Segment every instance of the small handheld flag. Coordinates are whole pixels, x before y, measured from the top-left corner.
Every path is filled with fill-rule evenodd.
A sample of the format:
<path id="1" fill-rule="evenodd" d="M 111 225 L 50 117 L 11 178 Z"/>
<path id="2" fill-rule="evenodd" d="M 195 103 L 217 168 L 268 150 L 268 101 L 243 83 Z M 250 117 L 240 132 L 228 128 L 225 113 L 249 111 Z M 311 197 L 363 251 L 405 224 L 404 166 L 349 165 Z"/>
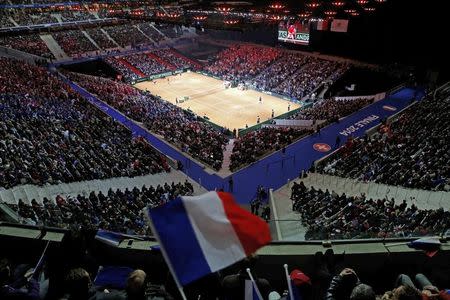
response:
<path id="1" fill-rule="evenodd" d="M 410 242 L 406 245 L 411 248 L 419 250 L 423 250 L 427 256 L 432 257 L 436 254 L 439 249 L 440 249 L 441 243 L 438 237 L 424 237 L 426 238 L 421 238 Z"/>
<path id="2" fill-rule="evenodd" d="M 255 281 L 253 277 L 249 268 L 247 268 L 246 271 L 248 273 L 250 280 L 251 281 L 246 280 L 245 282 L 246 286 L 246 291 L 245 300 L 263 300 L 263 298 Z M 251 284 L 251 289 L 249 288 L 247 288 L 248 282 Z M 247 291 L 252 292 L 248 294 L 247 295 Z"/>

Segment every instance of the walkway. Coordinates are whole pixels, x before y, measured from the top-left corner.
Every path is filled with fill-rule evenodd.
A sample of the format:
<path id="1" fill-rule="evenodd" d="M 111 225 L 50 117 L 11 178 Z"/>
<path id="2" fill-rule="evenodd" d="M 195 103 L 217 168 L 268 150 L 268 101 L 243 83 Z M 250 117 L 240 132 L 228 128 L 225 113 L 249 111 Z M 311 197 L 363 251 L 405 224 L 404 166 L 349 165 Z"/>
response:
<path id="1" fill-rule="evenodd" d="M 34 199 L 41 204 L 44 198 L 54 201 L 56 196 L 60 195 L 64 197 L 68 195 L 75 196 L 80 194 L 88 196 L 92 191 L 106 193 L 110 189 L 116 190 L 117 189 L 125 190 L 126 188 L 131 189 L 135 187 L 140 188 L 145 184 L 147 187 L 168 184 L 181 182 L 182 183 L 189 179 L 194 188 L 194 194 L 203 194 L 206 190 L 202 187 L 193 181 L 180 171 L 173 170 L 169 173 L 158 173 L 158 174 L 133 177 L 122 177 L 99 180 L 95 180 L 39 186 L 29 184 L 15 187 L 6 190 L 4 189 L 0 190 L 0 202 L 13 203 L 17 204 L 20 198 L 27 203 Z"/>
<path id="2" fill-rule="evenodd" d="M 51 34 L 41 34 L 40 37 L 47 47 L 57 60 L 67 59 L 71 59 L 70 58 L 64 51 L 58 43 L 53 37 Z"/>
<path id="3" fill-rule="evenodd" d="M 221 168 L 218 173 L 221 177 L 225 177 L 230 175 L 231 174 L 231 170 L 230 172 L 229 168 L 231 160 L 231 156 L 234 145 L 235 139 L 230 139 L 226 146 L 225 150 L 223 154 L 223 162 Z"/>

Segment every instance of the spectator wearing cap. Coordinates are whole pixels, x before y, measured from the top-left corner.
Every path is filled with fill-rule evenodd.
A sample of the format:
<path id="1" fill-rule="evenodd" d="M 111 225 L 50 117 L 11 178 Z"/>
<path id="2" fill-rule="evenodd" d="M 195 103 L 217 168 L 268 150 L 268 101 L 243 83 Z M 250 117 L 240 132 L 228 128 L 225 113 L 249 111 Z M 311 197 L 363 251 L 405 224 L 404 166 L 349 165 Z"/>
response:
<path id="1" fill-rule="evenodd" d="M 290 274 L 290 277 L 293 284 L 293 288 L 298 290 L 297 291 L 299 295 L 300 295 L 302 299 L 310 299 L 310 298 L 312 294 L 312 283 L 310 277 L 307 275 L 302 271 L 298 269 L 294 269 Z"/>
<path id="2" fill-rule="evenodd" d="M 311 281 L 309 277 L 299 269 L 295 269 L 290 273 L 290 277 L 295 286 L 299 286 L 298 287 L 306 285 L 311 285 Z"/>

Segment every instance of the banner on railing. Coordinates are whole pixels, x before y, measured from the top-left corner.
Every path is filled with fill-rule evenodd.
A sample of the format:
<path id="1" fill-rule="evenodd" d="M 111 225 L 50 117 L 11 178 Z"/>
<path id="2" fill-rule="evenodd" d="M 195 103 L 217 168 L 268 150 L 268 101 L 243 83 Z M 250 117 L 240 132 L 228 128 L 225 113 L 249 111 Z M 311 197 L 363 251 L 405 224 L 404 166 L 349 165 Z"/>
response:
<path id="1" fill-rule="evenodd" d="M 334 97 L 334 100 L 339 101 L 357 100 L 358 99 L 375 99 L 376 95 L 366 95 L 364 96 L 350 96 Z"/>

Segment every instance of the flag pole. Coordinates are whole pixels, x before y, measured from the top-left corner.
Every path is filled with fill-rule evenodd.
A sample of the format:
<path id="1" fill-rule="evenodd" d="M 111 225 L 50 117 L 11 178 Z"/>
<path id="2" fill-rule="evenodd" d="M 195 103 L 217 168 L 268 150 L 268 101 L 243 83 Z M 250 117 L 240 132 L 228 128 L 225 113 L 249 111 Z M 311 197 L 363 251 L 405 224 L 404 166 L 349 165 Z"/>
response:
<path id="1" fill-rule="evenodd" d="M 36 274 L 36 271 L 39 271 L 40 273 L 40 268 L 42 265 L 43 260 L 47 250 L 50 243 L 50 240 L 48 240 L 44 249 L 38 261 L 38 262 L 33 270 L 32 275 L 33 278 Z"/>
<path id="2" fill-rule="evenodd" d="M 261 300 L 263 300 L 263 298 L 255 281 L 251 273 L 250 268 L 247 268 L 246 270 L 250 278 L 250 279 L 252 282 L 258 297 Z"/>
<path id="3" fill-rule="evenodd" d="M 290 277 L 288 271 L 288 265 L 286 264 L 284 264 L 284 269 L 287 282 L 289 293 L 289 299 L 293 299 L 293 291 L 292 286 L 290 281 Z"/>
<path id="4" fill-rule="evenodd" d="M 167 254 L 164 246 L 160 239 L 159 234 L 155 229 L 153 222 L 148 211 L 150 207 L 143 208 L 147 210 L 145 213 L 149 222 L 152 232 L 155 236 L 158 242 L 163 256 L 174 279 L 180 294 L 183 300 L 187 300 L 187 298 L 185 294 L 182 286 L 178 280 L 177 276 L 174 270 Z"/>

